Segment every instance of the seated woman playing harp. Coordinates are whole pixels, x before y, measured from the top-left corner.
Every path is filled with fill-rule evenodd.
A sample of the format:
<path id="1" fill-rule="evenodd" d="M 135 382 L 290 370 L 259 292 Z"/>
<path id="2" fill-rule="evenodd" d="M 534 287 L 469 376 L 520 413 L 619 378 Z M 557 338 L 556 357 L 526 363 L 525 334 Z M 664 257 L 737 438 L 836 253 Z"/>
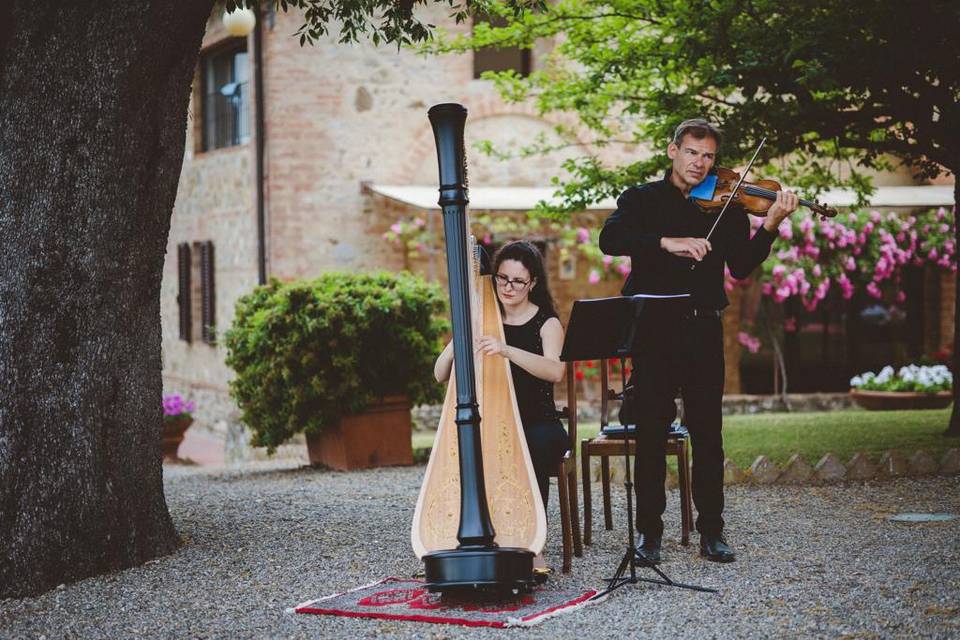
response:
<path id="1" fill-rule="evenodd" d="M 543 256 L 535 245 L 527 241 L 516 241 L 504 245 L 495 255 L 492 269 L 498 301 L 501 307 L 506 343 L 486 334 L 475 339 L 476 351 L 485 355 L 498 355 L 509 360 L 514 389 L 525 438 L 543 502 L 547 505 L 550 474 L 568 450 L 568 436 L 557 416 L 552 387 L 564 378 L 565 366 L 559 359 L 564 337 L 563 328 L 557 316 L 549 289 Z M 449 379 L 453 362 L 452 343 L 448 343 L 436 361 L 434 372 L 439 383 Z"/>

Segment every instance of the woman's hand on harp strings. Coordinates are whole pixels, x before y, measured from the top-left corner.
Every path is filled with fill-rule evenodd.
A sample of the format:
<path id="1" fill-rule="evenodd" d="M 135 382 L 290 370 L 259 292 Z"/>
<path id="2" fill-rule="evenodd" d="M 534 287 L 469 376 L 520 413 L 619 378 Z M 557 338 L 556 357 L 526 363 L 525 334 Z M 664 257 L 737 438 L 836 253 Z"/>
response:
<path id="1" fill-rule="evenodd" d="M 502 341 L 492 336 L 485 335 L 475 339 L 475 351 L 487 355 L 500 355 L 507 358 L 507 351 L 509 346 Z"/>

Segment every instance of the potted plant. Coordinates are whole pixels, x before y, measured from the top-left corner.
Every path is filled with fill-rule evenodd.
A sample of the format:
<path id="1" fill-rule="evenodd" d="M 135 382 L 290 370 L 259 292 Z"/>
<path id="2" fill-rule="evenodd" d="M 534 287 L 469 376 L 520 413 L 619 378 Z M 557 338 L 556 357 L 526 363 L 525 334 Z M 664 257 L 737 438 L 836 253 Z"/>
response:
<path id="1" fill-rule="evenodd" d="M 873 410 L 935 409 L 948 407 L 952 400 L 952 374 L 945 365 L 927 366 L 912 364 L 902 367 L 896 372 L 891 365 L 886 366 L 878 373 L 866 372 L 852 378 L 850 382 L 852 397 L 857 404 L 866 409 Z"/>
<path id="2" fill-rule="evenodd" d="M 196 405 L 190 401 L 186 401 L 180 394 L 174 393 L 168 395 L 164 395 L 162 399 L 163 414 L 162 427 L 162 442 L 163 460 L 168 461 L 175 461 L 179 459 L 177 455 L 178 449 L 184 438 L 185 431 L 193 422 L 192 414 Z"/>
<path id="3" fill-rule="evenodd" d="M 226 334 L 227 364 L 237 373 L 229 388 L 240 409 L 242 420 L 253 432 L 252 445 L 266 447 L 271 452 L 297 432 L 306 433 L 311 462 L 341 469 L 412 463 L 410 405 L 441 400 L 442 389 L 431 375 L 446 322 L 439 317 L 445 307 L 440 288 L 408 273 L 332 273 L 309 281 L 282 282 L 274 280 L 238 300 L 234 322 Z"/>

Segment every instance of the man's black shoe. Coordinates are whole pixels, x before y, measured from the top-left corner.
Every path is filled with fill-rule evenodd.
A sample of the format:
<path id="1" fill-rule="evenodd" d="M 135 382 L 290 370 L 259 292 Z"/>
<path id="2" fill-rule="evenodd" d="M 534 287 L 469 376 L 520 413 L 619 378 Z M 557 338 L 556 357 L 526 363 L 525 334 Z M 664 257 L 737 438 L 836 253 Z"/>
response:
<path id="1" fill-rule="evenodd" d="M 722 535 L 708 536 L 710 535 L 701 535 L 700 542 L 700 554 L 708 560 L 716 562 L 727 563 L 735 561 L 735 555 L 724 539 Z"/>
<path id="2" fill-rule="evenodd" d="M 651 564 L 659 564 L 661 561 L 661 538 L 642 534 L 640 535 L 639 545 L 637 549 L 636 554 L 644 559 Z"/>

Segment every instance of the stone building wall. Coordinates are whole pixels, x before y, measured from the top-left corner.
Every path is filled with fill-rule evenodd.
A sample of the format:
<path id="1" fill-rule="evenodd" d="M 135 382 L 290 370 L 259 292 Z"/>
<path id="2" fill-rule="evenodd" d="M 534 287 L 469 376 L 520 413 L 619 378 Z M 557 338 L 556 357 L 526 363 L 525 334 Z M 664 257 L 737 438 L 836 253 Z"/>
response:
<path id="1" fill-rule="evenodd" d="M 551 135 L 550 124 L 528 108 L 502 104 L 488 81 L 474 80 L 472 54 L 427 58 L 391 47 L 376 48 L 369 44 L 343 45 L 326 38 L 313 47 L 301 47 L 292 35 L 303 21 L 297 12 L 265 15 L 263 37 L 266 145 L 267 275 L 285 280 L 316 276 L 327 270 L 394 269 L 401 267 L 402 255 L 386 246 L 381 233 L 390 225 L 389 207 L 373 207 L 362 184 L 436 184 L 436 154 L 426 110 L 438 102 L 461 102 L 469 108 L 467 142 L 488 138 L 502 144 L 531 138 L 541 132 Z M 228 457 L 250 457 L 245 434 L 227 388 L 233 373 L 224 365 L 225 350 L 199 341 L 188 343 L 179 339 L 177 244 L 213 240 L 215 251 L 216 329 L 221 335 L 230 325 L 236 300 L 257 285 L 255 141 L 209 152 L 200 151 L 201 119 L 198 71 L 190 114 L 183 167 L 172 222 L 162 289 L 164 392 L 182 392 L 198 402 L 194 429 L 210 432 L 229 443 Z M 551 158 L 505 164 L 478 154 L 468 145 L 471 184 L 530 186 L 545 185 L 563 158 L 576 154 L 573 148 Z M 211 18 L 202 48 L 207 52 L 227 40 L 218 14 Z M 453 25 L 442 6 L 427 11 L 429 21 L 455 29 L 470 27 Z M 440 261 L 437 274 L 445 278 L 445 265 Z M 247 49 L 252 59 L 253 39 L 249 36 Z"/>

